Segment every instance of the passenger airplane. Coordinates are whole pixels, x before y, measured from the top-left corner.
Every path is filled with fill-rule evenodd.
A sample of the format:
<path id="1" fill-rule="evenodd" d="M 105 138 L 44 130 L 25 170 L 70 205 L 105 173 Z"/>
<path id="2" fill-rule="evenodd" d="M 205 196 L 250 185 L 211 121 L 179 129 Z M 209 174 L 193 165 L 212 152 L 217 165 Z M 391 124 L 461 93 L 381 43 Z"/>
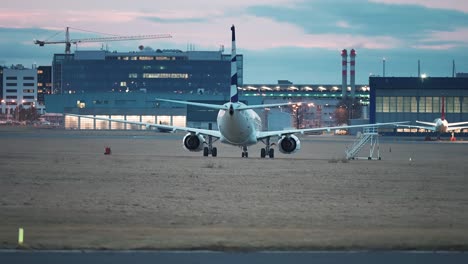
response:
<path id="1" fill-rule="evenodd" d="M 299 129 L 295 129 L 272 131 L 261 131 L 261 119 L 253 109 L 282 106 L 291 104 L 287 103 L 252 105 L 246 105 L 238 100 L 237 71 L 235 39 L 235 30 L 234 25 L 231 28 L 232 36 L 231 73 L 230 101 L 222 105 L 218 105 L 201 103 L 163 99 L 155 99 L 160 101 L 190 105 L 220 110 L 217 117 L 218 130 L 201 129 L 140 122 L 94 117 L 80 115 L 66 114 L 72 116 L 132 124 L 141 125 L 148 127 L 155 127 L 160 129 L 176 131 L 176 130 L 188 132 L 183 139 L 183 145 L 186 150 L 194 152 L 203 151 L 203 156 L 217 156 L 217 148 L 213 146 L 213 138 L 223 143 L 241 147 L 242 149 L 242 157 L 248 157 L 248 146 L 254 145 L 260 141 L 264 143 L 265 147 L 261 149 L 260 158 L 266 158 L 264 157 L 274 158 L 274 153 L 273 144 L 270 144 L 270 137 L 278 137 L 277 143 L 279 151 L 285 154 L 290 154 L 299 150 L 301 145 L 298 137 L 293 134 L 315 131 L 328 131 L 336 129 L 343 129 L 361 127 L 370 127 L 394 125 L 407 122 L 380 123 L 374 124 L 330 127 Z M 208 141 L 204 138 L 208 136 Z"/>
<path id="2" fill-rule="evenodd" d="M 404 127 L 424 129 L 434 132 L 436 132 L 439 134 L 448 132 L 452 132 L 452 138 L 453 136 L 453 132 L 456 130 L 467 129 L 468 127 L 468 126 L 460 126 L 468 124 L 468 121 L 454 123 L 450 123 L 446 120 L 445 115 L 445 99 L 443 96 L 442 98 L 441 112 L 441 116 L 440 118 L 436 118 L 433 122 L 417 121 L 416 122 L 427 126 L 409 125 L 398 125 L 396 126 Z"/>

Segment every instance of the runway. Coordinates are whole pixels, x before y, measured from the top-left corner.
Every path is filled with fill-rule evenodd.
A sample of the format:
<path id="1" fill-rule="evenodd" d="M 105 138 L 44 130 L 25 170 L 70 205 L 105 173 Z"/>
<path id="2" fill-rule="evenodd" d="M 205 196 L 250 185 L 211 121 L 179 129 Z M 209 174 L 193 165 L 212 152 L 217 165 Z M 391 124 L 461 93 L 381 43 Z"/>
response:
<path id="1" fill-rule="evenodd" d="M 358 264 L 365 263 L 378 263 L 387 264 L 399 263 L 403 264 L 424 263 L 428 264 L 437 263 L 466 263 L 468 260 L 468 253 L 460 252 L 437 252 L 403 251 L 372 252 L 366 251 L 344 252 L 340 251 L 332 252 L 323 251 L 313 252 L 227 252 L 193 251 L 29 251 L 25 252 L 19 251 L 6 251 L 0 251 L 0 261 L 3 263 L 15 263 L 19 264 L 26 263 L 51 264 L 72 263 L 113 263 L 117 264 L 132 263 L 204 263 L 208 264 L 215 263 L 254 263 L 259 264 L 266 263 L 270 264 L 281 263 L 325 263 L 329 264 L 338 263 Z"/>
<path id="2" fill-rule="evenodd" d="M 466 250 L 468 243 L 468 179 L 464 174 L 468 169 L 466 144 L 401 140 L 396 137 L 381 141 L 380 148 L 383 159 L 379 161 L 357 160 L 351 161 L 343 160 L 344 150 L 354 137 L 317 136 L 302 136 L 302 151 L 292 155 L 277 155 L 274 160 L 259 158 L 261 144 L 251 148 L 249 159 L 240 158 L 240 148 L 218 144 L 219 157 L 202 158 L 201 153 L 192 153 L 182 150 L 181 134 L 154 134 L 150 131 L 130 132 L 88 131 L 0 130 L 0 242 L 3 248 L 17 249 L 17 235 L 19 226 L 25 229 L 24 249 L 201 250 L 256 251 L 273 250 Z M 105 146 L 112 146 L 112 155 L 103 155 Z"/>

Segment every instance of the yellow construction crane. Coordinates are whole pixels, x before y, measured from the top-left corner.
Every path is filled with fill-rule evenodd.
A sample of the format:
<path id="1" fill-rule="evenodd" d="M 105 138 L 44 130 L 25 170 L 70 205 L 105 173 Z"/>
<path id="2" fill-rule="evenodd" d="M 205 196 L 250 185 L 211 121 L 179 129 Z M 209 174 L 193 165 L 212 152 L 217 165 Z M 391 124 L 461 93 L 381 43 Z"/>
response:
<path id="1" fill-rule="evenodd" d="M 34 44 L 41 46 L 48 44 L 60 44 L 65 43 L 65 53 L 70 55 L 71 44 L 76 44 L 86 42 L 98 42 L 119 41 L 131 40 L 148 39 L 171 38 L 173 37 L 169 34 L 148 35 L 126 36 L 116 36 L 110 37 L 92 38 L 74 39 L 70 39 L 69 27 L 66 27 L 65 40 L 61 41 L 46 41 L 34 40 Z"/>

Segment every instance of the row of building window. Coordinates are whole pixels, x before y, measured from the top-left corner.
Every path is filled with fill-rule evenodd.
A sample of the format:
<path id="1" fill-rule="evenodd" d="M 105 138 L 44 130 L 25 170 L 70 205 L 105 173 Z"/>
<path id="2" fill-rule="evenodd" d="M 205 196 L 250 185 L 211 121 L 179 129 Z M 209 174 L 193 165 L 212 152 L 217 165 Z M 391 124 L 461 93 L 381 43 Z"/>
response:
<path id="1" fill-rule="evenodd" d="M 6 76 L 6 80 L 17 80 L 17 76 Z M 35 77 L 28 76 L 24 76 L 23 79 L 24 80 L 35 80 Z"/>
<path id="2" fill-rule="evenodd" d="M 69 116 L 65 116 L 65 128 L 70 129 L 94 129 L 98 130 L 105 129 L 103 130 L 112 129 L 133 129 L 131 130 L 147 129 L 141 125 L 124 124 L 119 122 L 113 122 L 101 120 L 96 120 L 89 118 Z M 97 115 L 94 117 L 117 119 L 130 121 L 135 122 L 153 123 L 173 125 L 176 126 L 186 126 L 186 116 L 165 116 L 143 115 L 126 115 L 128 116 L 120 115 Z"/>
<path id="3" fill-rule="evenodd" d="M 14 86 L 18 86 L 18 84 L 16 83 L 8 83 L 7 81 L 6 86 L 11 86 L 9 87 Z M 23 83 L 23 86 L 35 86 L 35 83 Z"/>
<path id="4" fill-rule="evenodd" d="M 6 93 L 16 93 L 19 91 L 16 89 L 6 89 Z M 33 89 L 23 89 L 23 93 L 33 93 L 36 91 Z"/>
<path id="5" fill-rule="evenodd" d="M 417 97 L 413 96 L 409 97 L 399 96 L 395 97 L 389 96 L 388 97 L 384 96 L 385 97 L 376 97 L 376 113 L 383 113 L 393 112 L 402 113 L 404 112 L 409 113 L 441 113 L 442 101 L 442 97 Z M 445 97 L 445 113 L 459 113 L 463 110 L 463 113 L 468 113 L 468 97 Z"/>
<path id="6" fill-rule="evenodd" d="M 7 94 L 6 99 L 16 99 L 19 98 L 15 95 L 8 95 Z M 23 96 L 23 99 L 35 99 L 35 96 Z"/>
<path id="7" fill-rule="evenodd" d="M 178 79 L 176 78 L 184 79 L 188 79 L 189 75 L 190 74 L 184 73 L 144 73 L 143 76 L 143 78 L 157 78 L 174 79 Z"/>
<path id="8" fill-rule="evenodd" d="M 141 61 L 156 60 L 181 60 L 187 59 L 183 57 L 165 56 L 118 56 L 116 57 L 108 57 L 109 60 L 115 59 L 120 60 L 137 60 Z"/>

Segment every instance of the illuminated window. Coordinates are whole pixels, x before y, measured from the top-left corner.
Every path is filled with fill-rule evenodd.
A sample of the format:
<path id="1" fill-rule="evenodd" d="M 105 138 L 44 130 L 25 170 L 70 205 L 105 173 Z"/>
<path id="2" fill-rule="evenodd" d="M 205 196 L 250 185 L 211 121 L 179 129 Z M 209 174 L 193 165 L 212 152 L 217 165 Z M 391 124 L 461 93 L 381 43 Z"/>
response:
<path id="1" fill-rule="evenodd" d="M 396 111 L 400 113 L 405 111 L 402 110 L 404 109 L 403 104 L 403 97 L 399 96 L 401 97 L 396 97 L 396 102 L 397 100 L 396 105 L 397 109 Z"/>
<path id="2" fill-rule="evenodd" d="M 173 79 L 178 78 L 182 79 L 186 79 L 188 78 L 188 74 L 186 73 L 144 73 L 143 76 L 143 78 L 158 78 Z"/>
<path id="3" fill-rule="evenodd" d="M 170 125 L 171 125 L 171 120 L 170 116 L 157 116 L 157 124 Z"/>
<path id="4" fill-rule="evenodd" d="M 389 112 L 389 100 L 390 102 L 389 98 L 391 97 L 383 97 L 383 105 L 382 112 Z"/>
<path id="5" fill-rule="evenodd" d="M 427 97 L 425 98 L 426 100 L 426 113 L 431 113 L 433 108 L 432 107 L 432 97 Z"/>
<path id="6" fill-rule="evenodd" d="M 123 130 L 125 126 L 124 127 L 124 123 L 118 122 L 111 122 L 111 129 L 116 129 Z M 111 118 L 112 119 L 124 120 L 124 116 L 118 115 L 112 115 Z"/>
<path id="7" fill-rule="evenodd" d="M 42 74 L 43 72 L 43 70 L 38 70 L 37 72 L 38 74 Z"/>
<path id="8" fill-rule="evenodd" d="M 85 118 L 83 117 L 81 118 L 80 119 L 80 129 L 85 129 L 87 130 L 94 129 L 94 119 L 89 118 Z"/>
<path id="9" fill-rule="evenodd" d="M 127 115 L 126 118 L 127 121 L 138 122 L 140 122 L 140 116 L 138 115 Z M 141 126 L 140 125 L 130 124 L 125 124 L 125 129 L 134 130 L 140 130 L 141 128 Z"/>
<path id="10" fill-rule="evenodd" d="M 95 127 L 96 130 L 108 130 L 109 128 L 109 121 L 101 120 L 96 120 Z M 96 115 L 96 117 L 103 118 L 107 118 L 108 120 L 109 116 L 107 115 Z"/>
<path id="11" fill-rule="evenodd" d="M 416 97 L 411 97 L 411 112 L 413 113 L 417 113 L 418 111 L 417 105 L 417 101 Z"/>
<path id="12" fill-rule="evenodd" d="M 445 97 L 445 112 L 448 113 L 453 113 L 454 111 L 454 97 Z"/>
<path id="13" fill-rule="evenodd" d="M 398 98 L 394 97 L 390 97 L 389 102 L 389 112 L 396 112 L 396 105 L 397 101 L 396 99 Z"/>
<path id="14" fill-rule="evenodd" d="M 425 113 L 426 111 L 426 98 L 424 97 L 420 97 L 419 100 L 419 110 L 418 108 L 419 113 Z"/>
<path id="15" fill-rule="evenodd" d="M 139 60 L 154 60 L 154 57 L 150 56 L 141 56 L 140 55 Z"/>
<path id="16" fill-rule="evenodd" d="M 156 123 L 155 121 L 156 117 L 153 115 L 143 115 L 141 118 L 141 122 L 148 123 L 154 123 L 152 124 Z"/>
<path id="17" fill-rule="evenodd" d="M 37 85 L 38 87 L 42 87 L 44 85 L 42 83 L 38 83 Z"/>
<path id="18" fill-rule="evenodd" d="M 173 116 L 173 126 L 178 126 L 185 127 L 186 125 L 186 116 Z"/>
<path id="19" fill-rule="evenodd" d="M 138 78 L 138 74 L 136 73 L 129 73 L 129 78 Z"/>
<path id="20" fill-rule="evenodd" d="M 77 103 L 77 107 L 82 109 L 83 108 L 87 107 L 86 106 L 85 102 L 83 101 L 78 100 Z"/>
<path id="21" fill-rule="evenodd" d="M 463 97 L 462 105 L 462 109 L 463 113 L 468 113 L 468 97 Z"/>
<path id="22" fill-rule="evenodd" d="M 383 105 L 382 107 L 383 102 L 383 98 L 381 97 L 376 97 L 376 112 L 383 112 Z"/>
<path id="23" fill-rule="evenodd" d="M 72 116 L 65 115 L 65 128 L 68 129 L 77 129 L 78 127 L 78 117 Z"/>
<path id="24" fill-rule="evenodd" d="M 458 97 L 454 97 L 454 113 L 460 113 L 461 108 L 460 107 L 460 98 Z"/>
<path id="25" fill-rule="evenodd" d="M 402 112 L 410 112 L 411 110 L 411 97 L 403 97 L 403 107 Z"/>
<path id="26" fill-rule="evenodd" d="M 120 82 L 120 86 L 123 87 L 125 87 L 127 85 L 126 82 Z"/>
<path id="27" fill-rule="evenodd" d="M 433 112 L 436 113 L 441 113 L 441 98 L 439 97 L 433 97 Z"/>

